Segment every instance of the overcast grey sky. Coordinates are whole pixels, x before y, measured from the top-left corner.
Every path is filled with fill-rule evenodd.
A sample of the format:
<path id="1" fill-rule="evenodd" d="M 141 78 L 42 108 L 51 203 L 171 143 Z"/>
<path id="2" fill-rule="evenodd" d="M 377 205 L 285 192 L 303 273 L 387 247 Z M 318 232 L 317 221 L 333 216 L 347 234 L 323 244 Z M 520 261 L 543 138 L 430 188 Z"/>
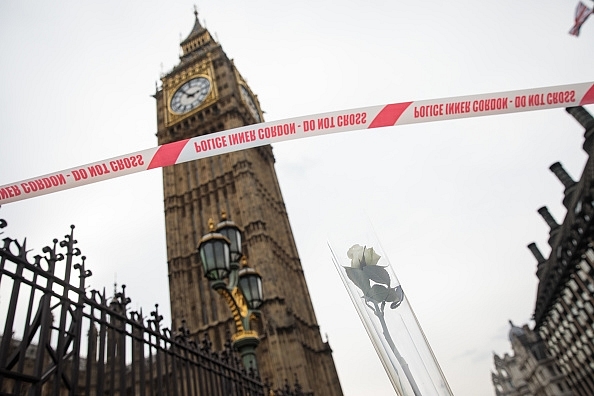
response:
<path id="1" fill-rule="evenodd" d="M 576 180 L 587 158 L 582 150 L 583 130 L 563 109 L 541 111 L 359 131 L 276 144 L 277 172 L 322 333 L 327 334 L 346 396 L 395 394 L 331 262 L 326 239 L 346 217 L 364 214 L 371 220 L 455 395 L 494 395 L 490 379 L 493 352 L 509 352 L 508 319 L 519 325 L 531 321 L 536 293 L 536 261 L 525 246 L 534 240 L 547 256 L 548 227 L 535 210 L 546 204 L 559 223 L 566 213 L 561 203 L 563 186 L 547 168 L 558 160 Z M 268 121 L 322 112 L 381 104 L 593 81 L 594 20 L 587 21 L 579 38 L 568 35 L 577 1 L 504 0 L 495 2 L 323 1 L 280 2 L 200 1 L 199 15 L 258 95 Z M 160 75 L 178 63 L 179 43 L 193 27 L 193 2 L 185 1 L 22 2 L 13 0 L 0 2 L 0 185 L 156 146 L 156 113 L 153 94 Z M 2 206 L 0 216 L 10 223 L 5 235 L 29 238 L 29 246 L 38 249 L 68 232 L 70 224 L 76 224 L 76 236 L 92 270 L 91 287 L 100 288 L 125 283 L 134 308 L 143 307 L 146 313 L 157 302 L 168 318 L 168 296 L 160 169 Z"/>

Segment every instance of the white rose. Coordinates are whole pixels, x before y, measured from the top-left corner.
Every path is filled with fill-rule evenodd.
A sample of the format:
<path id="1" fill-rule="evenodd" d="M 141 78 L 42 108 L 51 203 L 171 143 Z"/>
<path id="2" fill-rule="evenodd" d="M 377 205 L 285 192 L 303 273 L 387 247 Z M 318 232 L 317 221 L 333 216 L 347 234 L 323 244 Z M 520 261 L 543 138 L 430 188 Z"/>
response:
<path id="1" fill-rule="evenodd" d="M 351 260 L 351 268 L 361 268 L 363 263 L 363 266 L 372 265 L 376 265 L 379 260 L 381 256 L 375 253 L 374 248 L 366 248 L 357 244 L 354 245 L 348 250 L 347 255 Z"/>

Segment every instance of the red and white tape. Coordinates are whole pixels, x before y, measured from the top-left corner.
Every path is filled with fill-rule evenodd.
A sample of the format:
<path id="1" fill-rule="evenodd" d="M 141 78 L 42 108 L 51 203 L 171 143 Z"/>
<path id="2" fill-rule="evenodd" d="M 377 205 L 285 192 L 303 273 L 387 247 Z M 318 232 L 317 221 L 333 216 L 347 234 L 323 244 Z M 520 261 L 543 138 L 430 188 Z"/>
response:
<path id="1" fill-rule="evenodd" d="M 348 131 L 434 121 L 519 112 L 590 104 L 594 104 L 594 82 L 486 94 L 381 105 L 312 115 L 250 125 L 180 141 L 141 151 L 5 185 L 0 186 L 0 205 L 146 170 L 288 140 Z"/>

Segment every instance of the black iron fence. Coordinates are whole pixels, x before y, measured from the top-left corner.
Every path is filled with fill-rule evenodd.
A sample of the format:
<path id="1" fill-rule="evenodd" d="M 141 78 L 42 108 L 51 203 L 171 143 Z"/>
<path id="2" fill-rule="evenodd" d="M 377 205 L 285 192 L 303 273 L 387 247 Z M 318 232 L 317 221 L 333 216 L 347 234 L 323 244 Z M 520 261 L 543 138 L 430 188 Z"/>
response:
<path id="1" fill-rule="evenodd" d="M 141 311 L 130 311 L 127 307 L 130 301 L 125 292 L 125 285 L 111 297 L 97 290 L 85 291 L 85 282 L 92 272 L 85 267 L 85 258 L 77 247 L 72 228 L 70 234 L 42 249 L 43 255 L 32 255 L 25 243 L 6 237 L 0 243 L 0 395 L 133 395 L 152 396 L 175 395 L 206 395 L 210 396 L 247 395 L 253 396 L 274 394 L 263 385 L 256 373 L 246 371 L 228 343 L 226 350 L 214 352 L 208 339 L 193 341 L 183 327 L 174 332 L 162 326 L 162 319 L 157 306 L 146 319 Z M 294 392 L 287 387 L 275 394 L 300 394 L 298 386 Z M 6 222 L 0 218 L 0 228 L 6 227 Z"/>

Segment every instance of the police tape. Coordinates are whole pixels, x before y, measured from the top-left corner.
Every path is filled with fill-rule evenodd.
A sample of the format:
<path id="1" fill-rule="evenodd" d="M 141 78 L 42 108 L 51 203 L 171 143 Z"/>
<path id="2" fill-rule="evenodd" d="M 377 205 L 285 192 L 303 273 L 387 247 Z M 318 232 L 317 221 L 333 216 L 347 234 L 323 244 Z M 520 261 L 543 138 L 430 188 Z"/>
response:
<path id="1" fill-rule="evenodd" d="M 9 184 L 0 186 L 0 205 L 147 170 L 289 140 L 349 131 L 408 124 L 556 108 L 582 105 L 594 103 L 594 82 L 504 92 L 390 104 L 318 114 L 250 125 L 175 142 L 149 149 Z"/>

